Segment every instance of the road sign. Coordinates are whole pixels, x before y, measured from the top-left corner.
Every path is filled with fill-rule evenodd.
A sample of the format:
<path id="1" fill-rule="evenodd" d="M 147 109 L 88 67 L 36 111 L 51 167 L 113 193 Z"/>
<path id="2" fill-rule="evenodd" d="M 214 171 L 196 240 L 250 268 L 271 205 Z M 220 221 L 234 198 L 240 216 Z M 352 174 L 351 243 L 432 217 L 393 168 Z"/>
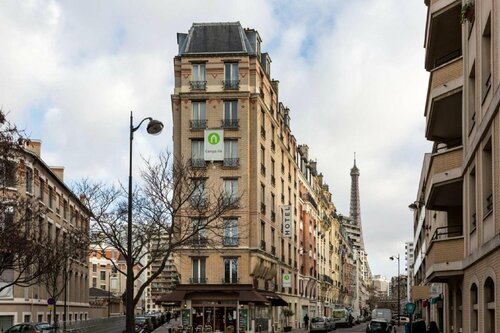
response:
<path id="1" fill-rule="evenodd" d="M 406 312 L 410 315 L 413 315 L 415 311 L 416 306 L 415 303 L 406 303 L 405 308 Z"/>
<path id="2" fill-rule="evenodd" d="M 50 305 L 55 305 L 56 303 L 56 301 L 52 298 L 48 298 L 47 300 L 47 304 Z"/>
<path id="3" fill-rule="evenodd" d="M 54 310 L 54 305 L 48 305 L 48 310 L 49 312 Z"/>

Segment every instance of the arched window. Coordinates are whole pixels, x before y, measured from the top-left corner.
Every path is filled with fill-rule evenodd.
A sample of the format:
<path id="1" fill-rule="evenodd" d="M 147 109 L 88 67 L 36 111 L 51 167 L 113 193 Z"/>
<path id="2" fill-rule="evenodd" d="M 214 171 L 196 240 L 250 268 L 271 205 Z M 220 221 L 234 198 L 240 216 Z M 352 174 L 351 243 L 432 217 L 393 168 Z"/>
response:
<path id="1" fill-rule="evenodd" d="M 470 331 L 471 333 L 478 332 L 478 291 L 477 284 L 473 283 L 470 289 Z"/>
<path id="2" fill-rule="evenodd" d="M 484 333 L 494 333 L 496 328 L 495 325 L 496 316 L 495 315 L 495 288 L 493 279 L 490 277 L 488 277 L 485 282 L 484 287 Z"/>

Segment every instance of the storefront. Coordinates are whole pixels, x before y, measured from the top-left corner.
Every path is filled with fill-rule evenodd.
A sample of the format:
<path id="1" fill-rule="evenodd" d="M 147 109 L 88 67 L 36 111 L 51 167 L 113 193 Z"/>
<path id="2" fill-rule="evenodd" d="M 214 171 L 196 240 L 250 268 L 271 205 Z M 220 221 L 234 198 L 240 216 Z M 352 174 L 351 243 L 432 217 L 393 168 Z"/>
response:
<path id="1" fill-rule="evenodd" d="M 288 306 L 286 302 L 274 292 L 254 290 L 251 285 L 197 285 L 178 285 L 173 292 L 165 294 L 159 298 L 158 302 L 170 305 L 175 304 L 181 308 L 183 330 L 194 333 L 207 332 L 221 332 L 228 333 L 249 332 L 270 331 L 273 325 L 270 314 L 273 306 Z"/>

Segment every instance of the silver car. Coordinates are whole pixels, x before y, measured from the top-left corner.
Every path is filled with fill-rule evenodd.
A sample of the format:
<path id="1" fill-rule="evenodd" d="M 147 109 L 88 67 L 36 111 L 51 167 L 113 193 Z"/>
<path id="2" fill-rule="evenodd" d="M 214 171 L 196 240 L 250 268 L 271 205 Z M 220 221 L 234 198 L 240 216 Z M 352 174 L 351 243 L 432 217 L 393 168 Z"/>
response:
<path id="1" fill-rule="evenodd" d="M 335 326 L 334 321 L 327 317 L 322 316 L 320 317 L 315 317 L 311 319 L 310 324 L 310 332 L 327 332 L 335 329 Z"/>

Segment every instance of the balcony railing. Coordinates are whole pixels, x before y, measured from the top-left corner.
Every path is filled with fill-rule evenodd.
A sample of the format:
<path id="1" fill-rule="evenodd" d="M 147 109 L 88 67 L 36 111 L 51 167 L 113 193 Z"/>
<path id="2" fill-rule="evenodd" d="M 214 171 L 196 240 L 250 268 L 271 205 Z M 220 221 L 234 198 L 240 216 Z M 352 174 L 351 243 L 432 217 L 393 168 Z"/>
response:
<path id="1" fill-rule="evenodd" d="M 261 243 L 260 248 L 265 251 L 266 249 L 266 242 L 263 240 L 261 240 Z"/>
<path id="2" fill-rule="evenodd" d="M 238 129 L 239 127 L 239 119 L 225 119 L 223 120 L 222 121 L 222 127 L 226 129 Z"/>
<path id="3" fill-rule="evenodd" d="M 323 275 L 322 278 L 323 281 L 330 284 L 333 284 L 333 280 L 330 276 L 326 275 Z"/>
<path id="4" fill-rule="evenodd" d="M 199 129 L 205 129 L 207 125 L 207 121 L 206 119 L 204 120 L 190 120 L 190 128 L 194 130 Z"/>
<path id="5" fill-rule="evenodd" d="M 192 206 L 197 207 L 201 207 L 199 208 L 206 207 L 207 203 L 206 198 L 198 196 L 192 196 L 191 198 L 191 202 Z"/>
<path id="6" fill-rule="evenodd" d="M 223 86 L 225 90 L 238 90 L 239 88 L 240 80 L 224 80 L 223 82 Z"/>
<path id="7" fill-rule="evenodd" d="M 463 236 L 463 226 L 461 225 L 451 225 L 453 226 L 437 227 L 433 235 L 432 240 L 437 240 L 446 239 L 452 237 L 456 237 Z"/>
<path id="8" fill-rule="evenodd" d="M 197 168 L 202 168 L 206 167 L 206 163 L 204 159 L 191 159 L 191 163 L 192 167 Z"/>
<path id="9" fill-rule="evenodd" d="M 462 49 L 457 49 L 443 56 L 436 59 L 435 58 L 434 67 L 435 68 L 452 60 L 461 56 L 462 54 Z"/>
<path id="10" fill-rule="evenodd" d="M 275 186 L 276 180 L 274 175 L 271 175 L 271 182 L 272 186 Z"/>
<path id="11" fill-rule="evenodd" d="M 261 174 L 265 176 L 266 172 L 266 168 L 265 168 L 264 164 L 261 164 Z"/>
<path id="12" fill-rule="evenodd" d="M 266 212 L 266 205 L 263 203 L 261 203 L 261 214 L 265 214 Z"/>
<path id="13" fill-rule="evenodd" d="M 223 202 L 226 207 L 230 207 L 235 208 L 239 207 L 239 199 L 236 197 L 228 196 L 223 198 Z"/>
<path id="14" fill-rule="evenodd" d="M 230 237 L 228 236 L 223 238 L 223 245 L 226 246 L 237 246 L 239 245 L 239 241 L 238 237 Z"/>
<path id="15" fill-rule="evenodd" d="M 266 137 L 266 132 L 264 127 L 261 127 L 260 134 L 261 132 L 261 137 L 265 139 Z"/>
<path id="16" fill-rule="evenodd" d="M 225 284 L 238 284 L 240 282 L 240 278 L 222 278 L 222 283 Z"/>
<path id="17" fill-rule="evenodd" d="M 273 210 L 271 213 L 271 221 L 275 222 L 276 218 L 276 214 Z"/>
<path id="18" fill-rule="evenodd" d="M 492 193 L 487 196 L 486 200 L 485 215 L 489 214 L 492 211 L 493 207 L 493 195 Z"/>
<path id="19" fill-rule="evenodd" d="M 223 165 L 225 167 L 231 168 L 235 168 L 239 166 L 239 158 L 224 158 Z"/>
<path id="20" fill-rule="evenodd" d="M 206 90 L 206 85 L 207 81 L 190 81 L 190 86 L 192 90 Z"/>
<path id="21" fill-rule="evenodd" d="M 189 279 L 190 284 L 204 284 L 208 282 L 208 278 L 204 277 L 194 277 Z"/>
<path id="22" fill-rule="evenodd" d="M 271 246 L 271 253 L 273 256 L 276 255 L 276 247 L 275 246 Z"/>

